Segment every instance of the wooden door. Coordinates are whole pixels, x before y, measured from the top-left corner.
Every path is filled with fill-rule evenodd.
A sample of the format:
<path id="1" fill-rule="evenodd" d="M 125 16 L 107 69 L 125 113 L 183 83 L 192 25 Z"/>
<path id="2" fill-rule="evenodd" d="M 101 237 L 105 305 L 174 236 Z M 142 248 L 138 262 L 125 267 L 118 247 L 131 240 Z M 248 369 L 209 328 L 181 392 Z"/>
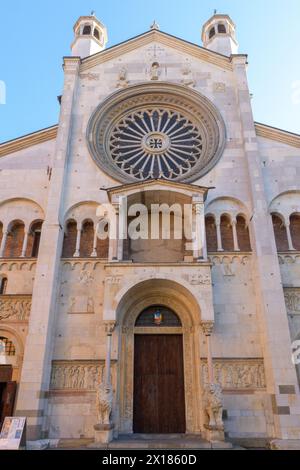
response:
<path id="1" fill-rule="evenodd" d="M 147 335 L 135 335 L 134 350 L 134 399 L 133 422 L 133 431 L 137 433 L 185 433 L 185 411 L 184 388 L 183 355 L 183 350 L 182 335 L 149 334 Z"/>
<path id="2" fill-rule="evenodd" d="M 13 416 L 14 403 L 15 399 L 17 383 L 13 381 L 9 382 L 7 382 L 6 386 L 3 391 L 2 395 L 1 404 L 1 411 L 0 422 L 2 426 L 2 424 L 6 416 Z"/>

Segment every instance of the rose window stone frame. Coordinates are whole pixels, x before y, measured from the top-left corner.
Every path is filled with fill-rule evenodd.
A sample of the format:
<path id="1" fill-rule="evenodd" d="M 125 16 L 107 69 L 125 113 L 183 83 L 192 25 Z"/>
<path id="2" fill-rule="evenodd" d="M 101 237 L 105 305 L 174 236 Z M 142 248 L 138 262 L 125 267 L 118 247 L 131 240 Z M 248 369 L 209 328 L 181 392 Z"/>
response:
<path id="1" fill-rule="evenodd" d="M 223 118 L 215 106 L 205 97 L 198 92 L 179 85 L 165 83 L 132 85 L 107 97 L 94 111 L 87 126 L 87 142 L 90 153 L 97 166 L 110 176 L 123 184 L 156 179 L 161 179 L 177 182 L 192 182 L 202 177 L 213 168 L 220 158 L 224 150 L 226 139 L 226 131 Z"/>

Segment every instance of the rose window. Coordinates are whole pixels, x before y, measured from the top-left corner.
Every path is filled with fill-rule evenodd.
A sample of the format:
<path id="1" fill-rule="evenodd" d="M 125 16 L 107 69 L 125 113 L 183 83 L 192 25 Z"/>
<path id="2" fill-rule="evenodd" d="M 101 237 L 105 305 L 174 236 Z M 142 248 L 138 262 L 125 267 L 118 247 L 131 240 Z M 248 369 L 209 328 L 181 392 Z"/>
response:
<path id="1" fill-rule="evenodd" d="M 225 143 L 225 127 L 222 117 L 212 103 L 197 92 L 186 87 L 161 82 L 157 84 L 150 83 L 132 86 L 118 92 L 109 97 L 95 110 L 88 123 L 87 134 L 88 146 L 92 157 L 98 166 L 113 178 L 123 183 L 137 182 L 152 179 L 164 179 L 176 182 L 191 182 L 198 179 L 210 170 L 216 163 L 222 154 Z"/>
<path id="2" fill-rule="evenodd" d="M 184 175 L 193 168 L 201 157 L 202 149 L 202 137 L 198 128 L 186 117 L 176 111 L 156 109 L 148 109 L 128 114 L 120 120 L 111 132 L 109 143 L 112 158 L 120 170 L 137 179 L 163 178 L 172 180 Z"/>

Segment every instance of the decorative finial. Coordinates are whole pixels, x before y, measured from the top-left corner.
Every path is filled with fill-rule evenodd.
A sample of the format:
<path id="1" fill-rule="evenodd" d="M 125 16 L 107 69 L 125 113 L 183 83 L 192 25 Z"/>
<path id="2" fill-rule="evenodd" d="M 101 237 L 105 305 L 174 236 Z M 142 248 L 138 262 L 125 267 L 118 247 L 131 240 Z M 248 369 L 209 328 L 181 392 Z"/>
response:
<path id="1" fill-rule="evenodd" d="M 159 26 L 156 22 L 155 19 L 150 27 L 151 30 L 159 30 Z"/>
<path id="2" fill-rule="evenodd" d="M 217 9 L 214 9 L 214 15 L 218 14 L 217 13 Z"/>
<path id="3" fill-rule="evenodd" d="M 93 9 L 91 12 L 91 16 L 95 16 L 95 11 Z"/>

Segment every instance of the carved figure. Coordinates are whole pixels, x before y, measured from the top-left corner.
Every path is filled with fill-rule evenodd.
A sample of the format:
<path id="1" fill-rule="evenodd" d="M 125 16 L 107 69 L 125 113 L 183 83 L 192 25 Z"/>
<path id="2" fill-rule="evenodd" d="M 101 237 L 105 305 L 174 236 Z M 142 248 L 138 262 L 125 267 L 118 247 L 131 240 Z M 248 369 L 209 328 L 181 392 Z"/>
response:
<path id="1" fill-rule="evenodd" d="M 96 407 L 98 423 L 101 424 L 110 424 L 110 419 L 112 408 L 113 395 L 111 387 L 107 386 L 104 382 L 101 382 L 97 388 L 96 401 Z"/>
<path id="2" fill-rule="evenodd" d="M 204 400 L 204 404 L 205 410 L 208 416 L 209 421 L 208 426 L 223 429 L 222 412 L 223 408 L 222 395 L 222 390 L 220 385 L 216 383 L 212 383 L 205 386 Z"/>

